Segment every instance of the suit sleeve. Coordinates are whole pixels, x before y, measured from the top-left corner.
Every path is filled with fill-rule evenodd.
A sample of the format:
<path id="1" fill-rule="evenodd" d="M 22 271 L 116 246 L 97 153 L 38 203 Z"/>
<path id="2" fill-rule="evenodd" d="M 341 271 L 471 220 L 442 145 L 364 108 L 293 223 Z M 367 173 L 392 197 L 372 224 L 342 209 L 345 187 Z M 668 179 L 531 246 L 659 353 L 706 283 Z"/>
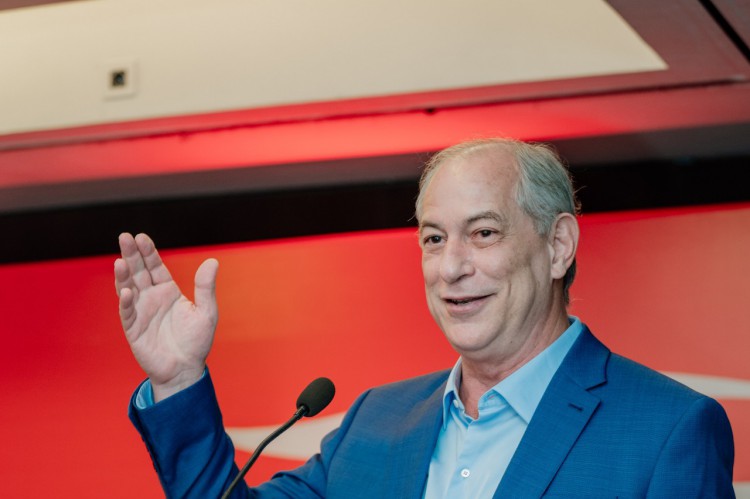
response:
<path id="1" fill-rule="evenodd" d="M 691 404 L 675 426 L 660 453 L 649 487 L 647 497 L 652 498 L 674 497 L 683 499 L 692 498 L 735 498 L 732 482 L 734 455 L 733 435 L 729 421 L 723 408 L 714 400 L 707 397 L 701 397 Z"/>
<path id="2" fill-rule="evenodd" d="M 239 471 L 234 461 L 235 455 L 233 444 L 224 430 L 220 411 L 211 380 L 208 374 L 194 385 L 156 404 L 144 409 L 138 409 L 135 404 L 135 393 L 130 403 L 129 416 L 144 441 L 167 498 L 220 498 Z M 325 497 L 330 463 L 359 406 L 367 395 L 362 395 L 353 405 L 342 423 L 341 428 L 332 432 L 322 440 L 321 453 L 314 456 L 298 469 L 279 473 L 258 488 L 250 489 L 242 483 L 233 491 L 232 499 L 259 498 L 273 499 L 280 498 L 300 499 Z"/>
<path id="3" fill-rule="evenodd" d="M 208 374 L 194 385 L 158 403 L 143 409 L 138 409 L 135 402 L 138 389 L 130 401 L 129 416 L 144 441 L 167 498 L 219 498 L 239 471 L 234 461 L 234 447 L 224 431 L 222 419 L 211 380 Z M 232 499 L 249 498 L 247 487 L 236 487 Z"/>

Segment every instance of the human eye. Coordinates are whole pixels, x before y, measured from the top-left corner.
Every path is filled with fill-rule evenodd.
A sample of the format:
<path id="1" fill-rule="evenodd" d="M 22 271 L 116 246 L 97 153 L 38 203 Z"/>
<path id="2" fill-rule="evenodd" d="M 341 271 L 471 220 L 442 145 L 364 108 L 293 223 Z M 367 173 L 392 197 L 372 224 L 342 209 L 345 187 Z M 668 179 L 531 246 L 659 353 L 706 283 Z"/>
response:
<path id="1" fill-rule="evenodd" d="M 444 241 L 444 231 L 434 223 L 428 222 L 419 226 L 419 236 L 420 246 L 425 249 L 429 247 L 433 249 L 440 246 Z"/>
<path id="2" fill-rule="evenodd" d="M 472 235 L 472 238 L 475 244 L 481 247 L 488 246 L 497 242 L 500 238 L 499 232 L 495 229 L 484 228 L 476 230 Z"/>
<path id="3" fill-rule="evenodd" d="M 443 241 L 443 237 L 439 235 L 435 234 L 428 234 L 430 235 L 425 235 L 422 239 L 423 246 L 433 246 L 438 245 Z"/>

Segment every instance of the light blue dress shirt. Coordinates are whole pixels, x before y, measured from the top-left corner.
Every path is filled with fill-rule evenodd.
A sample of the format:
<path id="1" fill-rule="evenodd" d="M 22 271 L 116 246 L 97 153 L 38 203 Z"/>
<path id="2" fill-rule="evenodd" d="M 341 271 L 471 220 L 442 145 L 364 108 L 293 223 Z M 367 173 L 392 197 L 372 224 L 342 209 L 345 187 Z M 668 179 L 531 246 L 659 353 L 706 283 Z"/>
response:
<path id="1" fill-rule="evenodd" d="M 137 392 L 135 401 L 135 405 L 137 409 L 145 409 L 153 405 L 154 405 L 153 390 L 149 379 L 147 379 L 140 387 Z"/>
<path id="2" fill-rule="evenodd" d="M 460 498 L 491 498 L 499 484 L 549 383 L 570 349 L 583 330 L 583 325 L 577 317 L 570 317 L 570 326 L 557 340 L 526 364 L 496 385 L 481 397 L 478 406 L 479 417 L 475 420 L 467 415 L 458 394 L 461 378 L 461 359 L 456 363 L 449 376 L 443 399 L 443 422 L 429 468 L 429 474 L 424 495 L 425 499 Z"/>

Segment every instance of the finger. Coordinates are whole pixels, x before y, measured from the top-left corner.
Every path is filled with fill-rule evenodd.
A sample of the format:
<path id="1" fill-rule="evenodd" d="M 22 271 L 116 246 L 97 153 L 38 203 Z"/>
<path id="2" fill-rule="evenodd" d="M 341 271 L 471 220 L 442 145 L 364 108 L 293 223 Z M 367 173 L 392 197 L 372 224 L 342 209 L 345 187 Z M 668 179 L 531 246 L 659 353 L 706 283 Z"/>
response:
<path id="1" fill-rule="evenodd" d="M 136 236 L 135 240 L 145 266 L 149 273 L 153 284 L 159 284 L 171 281 L 172 277 L 166 266 L 163 262 L 157 250 L 153 241 L 148 235 L 141 233 Z"/>
<path id="2" fill-rule="evenodd" d="M 134 305 L 134 296 L 132 290 L 129 288 L 123 288 L 120 293 L 119 300 L 119 313 L 123 328 L 127 335 L 128 332 L 136 319 L 136 308 Z"/>
<path id="3" fill-rule="evenodd" d="M 121 233 L 118 239 L 122 257 L 128 268 L 130 276 L 130 287 L 134 289 L 144 289 L 153 285 L 151 276 L 146 267 L 143 257 L 134 237 L 128 233 Z"/>
<path id="4" fill-rule="evenodd" d="M 120 297 L 122 289 L 134 287 L 133 286 L 130 270 L 127 264 L 122 258 L 117 258 L 114 263 L 115 288 L 118 295 Z"/>
<path id="5" fill-rule="evenodd" d="M 217 308 L 215 292 L 218 269 L 219 264 L 216 259 L 211 258 L 204 261 L 199 267 L 195 275 L 195 280 L 194 301 L 197 308 L 214 317 L 217 317 Z"/>

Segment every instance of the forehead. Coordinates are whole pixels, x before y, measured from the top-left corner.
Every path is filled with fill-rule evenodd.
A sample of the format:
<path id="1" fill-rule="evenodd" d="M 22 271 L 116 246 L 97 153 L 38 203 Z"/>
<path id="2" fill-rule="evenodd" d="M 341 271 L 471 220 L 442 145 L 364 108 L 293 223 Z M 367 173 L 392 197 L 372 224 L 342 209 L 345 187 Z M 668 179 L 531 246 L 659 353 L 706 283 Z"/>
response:
<path id="1" fill-rule="evenodd" d="M 515 193 L 518 180 L 518 169 L 514 155 L 505 149 L 496 148 L 490 151 L 479 151 L 445 160 L 436 169 L 428 183 L 424 187 L 422 209 L 423 216 L 444 208 L 455 212 L 460 206 L 467 209 L 484 211 L 507 205 L 515 205 Z"/>

